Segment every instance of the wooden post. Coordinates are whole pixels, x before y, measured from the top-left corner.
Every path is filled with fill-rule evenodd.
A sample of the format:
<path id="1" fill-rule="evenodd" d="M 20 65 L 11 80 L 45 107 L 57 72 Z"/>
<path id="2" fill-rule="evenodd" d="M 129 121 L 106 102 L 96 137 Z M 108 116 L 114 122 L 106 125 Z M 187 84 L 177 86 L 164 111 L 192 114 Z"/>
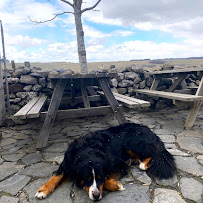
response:
<path id="1" fill-rule="evenodd" d="M 15 72 L 15 64 L 14 60 L 11 60 L 12 67 L 12 71 Z"/>
<path id="2" fill-rule="evenodd" d="M 3 82 L 3 78 L 2 71 L 1 60 L 0 62 L 0 123 L 3 119 L 4 121 L 5 115 L 5 102 L 4 93 Z M 1 55 L 0 58 L 1 59 Z"/>

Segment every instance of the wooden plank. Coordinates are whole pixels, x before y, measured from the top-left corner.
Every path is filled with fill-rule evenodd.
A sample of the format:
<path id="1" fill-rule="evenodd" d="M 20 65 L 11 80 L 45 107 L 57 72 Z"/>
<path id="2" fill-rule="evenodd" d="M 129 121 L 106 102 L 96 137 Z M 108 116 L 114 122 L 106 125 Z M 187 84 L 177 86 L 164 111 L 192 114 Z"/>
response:
<path id="1" fill-rule="evenodd" d="M 22 119 L 26 119 L 27 115 L 27 114 L 30 110 L 37 102 L 40 98 L 41 97 L 35 97 L 23 107 L 14 115 L 14 118 Z"/>
<path id="2" fill-rule="evenodd" d="M 167 91 L 168 92 L 173 92 L 176 87 L 186 78 L 187 74 L 185 74 L 178 76 L 178 77 L 170 87 Z"/>
<path id="3" fill-rule="evenodd" d="M 190 93 L 192 93 L 191 89 L 183 89 L 179 90 L 174 90 L 174 93 L 186 94 L 193 95 Z"/>
<path id="4" fill-rule="evenodd" d="M 88 86 L 86 87 L 90 95 L 96 95 L 96 92 L 92 86 Z"/>
<path id="5" fill-rule="evenodd" d="M 72 103 L 72 98 L 71 97 L 67 98 L 62 98 L 61 103 L 62 104 L 72 104 L 70 103 L 74 104 L 81 103 L 83 102 L 83 98 L 81 96 L 79 97 L 75 97 L 74 99 L 74 103 Z M 95 102 L 103 100 L 102 99 L 100 95 L 95 95 L 91 96 L 88 96 L 88 98 L 90 102 Z"/>
<path id="6" fill-rule="evenodd" d="M 101 107 L 97 107 L 83 108 L 78 109 L 60 110 L 58 111 L 56 116 L 56 120 L 67 119 L 80 118 L 84 117 L 88 117 L 106 115 L 112 113 L 113 113 L 112 108 L 109 106 L 99 106 Z M 47 114 L 47 112 L 41 112 L 40 117 L 41 120 L 44 120 Z"/>
<path id="7" fill-rule="evenodd" d="M 150 102 L 142 100 L 136 98 L 130 97 L 116 93 L 113 93 L 117 100 L 122 98 L 135 103 L 135 105 L 138 104 L 140 108 L 141 107 L 149 107 L 150 106 Z"/>
<path id="8" fill-rule="evenodd" d="M 125 106 L 129 108 L 136 108 L 140 107 L 139 103 L 136 103 L 132 101 L 128 100 L 124 98 L 122 98 L 118 96 L 114 95 L 117 101 L 118 101 L 124 105 Z"/>
<path id="9" fill-rule="evenodd" d="M 52 126 L 54 122 L 56 115 L 58 109 L 63 95 L 64 90 L 66 86 L 67 80 L 61 79 L 60 78 L 57 82 L 56 86 L 53 93 L 50 105 L 49 104 L 48 112 L 46 116 L 45 120 L 43 124 L 43 126 L 40 132 L 40 134 L 37 141 L 37 148 L 42 148 L 46 146 L 47 144 L 48 138 L 51 131 Z"/>
<path id="10" fill-rule="evenodd" d="M 47 97 L 48 96 L 42 95 L 40 98 L 31 109 L 27 114 L 27 116 L 25 117 L 30 118 L 36 118 L 40 116 L 40 112 L 44 105 L 46 101 Z"/>
<path id="11" fill-rule="evenodd" d="M 189 102 L 190 101 L 196 101 L 203 100 L 203 96 L 197 96 L 193 95 L 181 94 L 169 92 L 158 91 L 154 90 L 142 90 L 140 89 L 135 91 L 138 93 L 146 94 L 152 96 L 153 96 L 166 98 L 171 99 L 183 101 Z"/>
<path id="12" fill-rule="evenodd" d="M 203 72 L 203 68 L 187 68 L 183 69 L 179 69 L 169 70 L 161 71 L 149 72 L 154 75 L 171 74 L 174 74 L 179 73 L 177 74 L 182 73 L 190 73 L 199 72 Z"/>
<path id="13" fill-rule="evenodd" d="M 116 117 L 120 124 L 126 123 L 127 122 L 120 108 L 119 109 L 119 105 L 113 94 L 111 90 L 108 82 L 106 78 L 98 78 L 99 83 L 109 103 Z"/>
<path id="14" fill-rule="evenodd" d="M 152 85 L 150 89 L 152 90 L 156 90 L 157 87 L 160 80 L 156 78 L 155 77 L 152 83 Z"/>
<path id="15" fill-rule="evenodd" d="M 5 101 L 4 92 L 3 81 L 3 77 L 2 70 L 1 61 L 0 64 L 0 123 L 3 119 L 4 121 L 5 115 Z M 1 55 L 0 58 L 1 60 Z"/>
<path id="16" fill-rule="evenodd" d="M 90 108 L 90 101 L 89 101 L 87 92 L 86 87 L 83 87 L 82 85 L 81 90 L 83 101 L 85 108 Z"/>

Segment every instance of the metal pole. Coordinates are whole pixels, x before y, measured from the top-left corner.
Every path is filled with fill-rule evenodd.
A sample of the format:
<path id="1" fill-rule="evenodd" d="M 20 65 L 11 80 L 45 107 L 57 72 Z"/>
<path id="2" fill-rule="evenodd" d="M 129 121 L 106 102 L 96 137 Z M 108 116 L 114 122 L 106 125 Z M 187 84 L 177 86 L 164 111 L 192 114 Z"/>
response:
<path id="1" fill-rule="evenodd" d="M 5 51 L 4 40 L 4 36 L 2 22 L 0 19 L 1 29 L 2 44 L 3 53 L 4 65 L 5 77 L 6 87 L 7 101 L 7 105 L 9 117 L 11 115 L 10 112 L 10 106 L 9 93 L 8 82 L 7 77 L 7 73 L 6 60 Z"/>

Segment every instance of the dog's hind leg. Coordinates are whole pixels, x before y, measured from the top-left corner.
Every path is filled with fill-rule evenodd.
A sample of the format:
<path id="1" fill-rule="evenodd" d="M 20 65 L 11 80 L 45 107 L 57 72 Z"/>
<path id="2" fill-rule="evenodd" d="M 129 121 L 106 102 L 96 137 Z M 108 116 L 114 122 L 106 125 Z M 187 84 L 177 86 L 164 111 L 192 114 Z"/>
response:
<path id="1" fill-rule="evenodd" d="M 37 191 L 35 195 L 35 197 L 39 198 L 40 199 L 46 198 L 50 193 L 52 193 L 59 184 L 60 183 L 64 176 L 63 174 L 58 175 L 54 174 L 51 179 L 47 182 L 40 188 Z"/>
<path id="2" fill-rule="evenodd" d="M 150 166 L 149 162 L 151 161 L 152 157 L 148 157 L 150 158 L 147 158 L 143 161 L 140 163 L 139 168 L 143 170 L 147 170 Z"/>
<path id="3" fill-rule="evenodd" d="M 123 186 L 118 180 L 120 177 L 120 175 L 116 174 L 111 175 L 108 179 L 106 179 L 104 184 L 103 186 L 106 190 L 114 192 L 112 191 L 121 191 L 126 189 L 123 187 Z"/>

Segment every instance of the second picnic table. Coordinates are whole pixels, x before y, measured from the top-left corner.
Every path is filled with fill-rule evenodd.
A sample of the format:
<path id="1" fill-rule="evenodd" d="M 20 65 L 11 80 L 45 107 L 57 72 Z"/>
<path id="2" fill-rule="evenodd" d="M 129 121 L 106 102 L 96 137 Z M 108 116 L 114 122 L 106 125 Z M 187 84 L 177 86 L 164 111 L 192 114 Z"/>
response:
<path id="1" fill-rule="evenodd" d="M 160 97 L 187 102 L 191 102 L 192 104 L 186 120 L 185 123 L 185 128 L 190 128 L 192 127 L 194 123 L 202 103 L 203 97 L 203 68 L 188 68 L 184 69 L 179 69 L 162 71 L 158 71 L 151 73 L 153 75 L 154 79 L 151 87 L 150 90 L 140 89 L 136 90 L 136 92 L 140 94 L 144 94 L 152 96 Z M 185 78 L 186 78 L 188 74 L 194 74 L 200 77 L 200 82 L 196 89 L 197 89 L 195 95 L 189 94 L 184 94 L 176 92 L 174 92 L 174 91 L 180 83 L 182 87 L 184 91 L 185 92 L 190 92 L 193 87 L 189 87 L 186 85 Z M 159 83 L 163 78 L 175 78 L 174 83 L 165 91 L 158 91 L 156 90 Z M 190 91 L 185 91 L 188 90 Z"/>

